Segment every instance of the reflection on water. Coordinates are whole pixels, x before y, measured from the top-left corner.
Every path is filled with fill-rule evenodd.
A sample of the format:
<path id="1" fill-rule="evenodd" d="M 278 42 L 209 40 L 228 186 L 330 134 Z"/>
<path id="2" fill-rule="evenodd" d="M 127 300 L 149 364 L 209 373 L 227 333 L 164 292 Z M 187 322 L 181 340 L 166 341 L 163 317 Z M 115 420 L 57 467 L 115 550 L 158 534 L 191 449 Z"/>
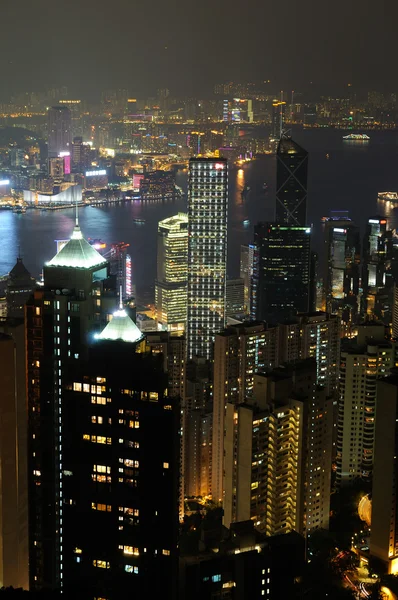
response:
<path id="1" fill-rule="evenodd" d="M 377 200 L 377 193 L 386 189 L 398 192 L 398 135 L 394 132 L 373 132 L 371 140 L 366 146 L 344 145 L 339 131 L 311 130 L 294 133 L 295 140 L 309 151 L 308 221 L 315 227 L 314 243 L 316 251 L 322 249 L 321 218 L 334 209 L 348 210 L 351 216 L 363 229 L 366 219 L 378 213 L 387 216 L 390 227 L 398 227 L 398 207 Z M 133 277 L 139 291 L 153 287 L 156 271 L 156 244 L 157 222 L 187 208 L 186 196 L 172 202 L 148 203 L 133 202 L 105 207 L 88 207 L 80 210 L 79 219 L 85 237 L 99 238 L 108 243 L 121 242 L 130 243 L 133 264 Z M 252 241 L 254 225 L 261 220 L 274 220 L 275 179 L 276 160 L 272 155 L 244 165 L 239 169 L 231 169 L 229 182 L 228 273 L 235 278 L 239 273 L 240 245 Z M 50 260 L 57 250 L 54 240 L 69 238 L 74 222 L 74 210 L 63 211 L 29 211 L 25 214 L 16 214 L 9 211 L 0 211 L 0 274 L 8 272 L 15 262 L 19 245 L 26 265 L 35 277 L 39 274 L 44 262 Z M 178 171 L 176 184 L 187 191 L 187 170 Z M 140 225 L 133 222 L 136 218 L 145 219 L 145 224 Z M 242 198 L 242 190 L 250 189 Z M 264 191 L 264 181 L 269 186 Z"/>

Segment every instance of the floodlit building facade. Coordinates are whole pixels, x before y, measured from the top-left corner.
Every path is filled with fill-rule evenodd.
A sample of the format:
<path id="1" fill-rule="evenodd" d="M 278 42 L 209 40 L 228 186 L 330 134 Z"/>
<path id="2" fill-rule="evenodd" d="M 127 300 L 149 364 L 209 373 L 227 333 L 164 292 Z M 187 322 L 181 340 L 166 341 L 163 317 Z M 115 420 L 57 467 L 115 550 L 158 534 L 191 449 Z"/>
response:
<path id="1" fill-rule="evenodd" d="M 187 288 L 188 270 L 188 215 L 181 213 L 177 215 L 160 221 L 158 225 L 157 278 L 155 284 L 155 301 L 158 324 L 160 328 L 174 333 L 181 334 L 185 332 L 187 317 L 187 306 L 188 292 Z"/>
<path id="2" fill-rule="evenodd" d="M 188 358 L 199 356 L 210 359 L 212 353 L 212 348 L 215 334 L 223 329 L 225 324 L 227 240 L 228 178 L 228 159 L 191 158 L 189 165 L 188 210 L 188 332 L 187 340 Z"/>

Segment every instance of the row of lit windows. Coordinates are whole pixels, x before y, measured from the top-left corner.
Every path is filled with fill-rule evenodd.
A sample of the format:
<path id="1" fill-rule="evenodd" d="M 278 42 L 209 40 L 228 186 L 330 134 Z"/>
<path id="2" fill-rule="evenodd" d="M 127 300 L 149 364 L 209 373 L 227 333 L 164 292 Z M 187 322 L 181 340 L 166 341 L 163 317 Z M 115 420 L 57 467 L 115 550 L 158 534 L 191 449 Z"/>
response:
<path id="1" fill-rule="evenodd" d="M 111 445 L 112 443 L 112 438 L 108 437 L 92 435 L 87 434 L 83 434 L 83 440 L 88 441 L 90 441 L 94 443 L 105 444 Z"/>
<path id="2" fill-rule="evenodd" d="M 106 386 L 96 385 L 91 385 L 86 383 L 74 382 L 73 385 L 73 391 L 88 393 L 90 393 L 100 395 L 104 392 L 106 391 Z"/>

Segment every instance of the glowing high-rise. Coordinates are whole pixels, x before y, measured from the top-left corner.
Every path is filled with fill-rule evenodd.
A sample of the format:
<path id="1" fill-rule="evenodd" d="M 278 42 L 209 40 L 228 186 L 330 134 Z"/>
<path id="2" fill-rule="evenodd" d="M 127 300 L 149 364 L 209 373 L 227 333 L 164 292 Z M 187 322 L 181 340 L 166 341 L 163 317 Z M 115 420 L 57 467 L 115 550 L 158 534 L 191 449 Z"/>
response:
<path id="1" fill-rule="evenodd" d="M 155 286 L 155 302 L 159 326 L 163 329 L 177 333 L 182 333 L 185 329 L 187 316 L 188 238 L 188 215 L 179 212 L 179 214 L 159 222 L 158 227 L 157 279 Z"/>
<path id="2" fill-rule="evenodd" d="M 225 320 L 226 265 L 227 251 L 228 168 L 228 161 L 224 158 L 213 159 L 209 158 L 192 158 L 189 167 L 188 228 L 189 235 L 188 246 L 188 358 L 200 356 L 207 359 L 211 357 L 215 333 L 223 329 Z"/>

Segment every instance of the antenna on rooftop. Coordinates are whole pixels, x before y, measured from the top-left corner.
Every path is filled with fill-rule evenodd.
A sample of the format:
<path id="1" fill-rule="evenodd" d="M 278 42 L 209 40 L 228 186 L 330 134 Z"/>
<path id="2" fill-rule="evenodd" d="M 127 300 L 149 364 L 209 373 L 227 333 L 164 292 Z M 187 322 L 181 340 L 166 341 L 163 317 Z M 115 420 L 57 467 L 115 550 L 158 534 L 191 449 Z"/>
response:
<path id="1" fill-rule="evenodd" d="M 77 195 L 76 193 L 75 207 L 76 223 L 76 227 L 80 226 L 79 225 L 78 216 L 78 204 Z"/>

